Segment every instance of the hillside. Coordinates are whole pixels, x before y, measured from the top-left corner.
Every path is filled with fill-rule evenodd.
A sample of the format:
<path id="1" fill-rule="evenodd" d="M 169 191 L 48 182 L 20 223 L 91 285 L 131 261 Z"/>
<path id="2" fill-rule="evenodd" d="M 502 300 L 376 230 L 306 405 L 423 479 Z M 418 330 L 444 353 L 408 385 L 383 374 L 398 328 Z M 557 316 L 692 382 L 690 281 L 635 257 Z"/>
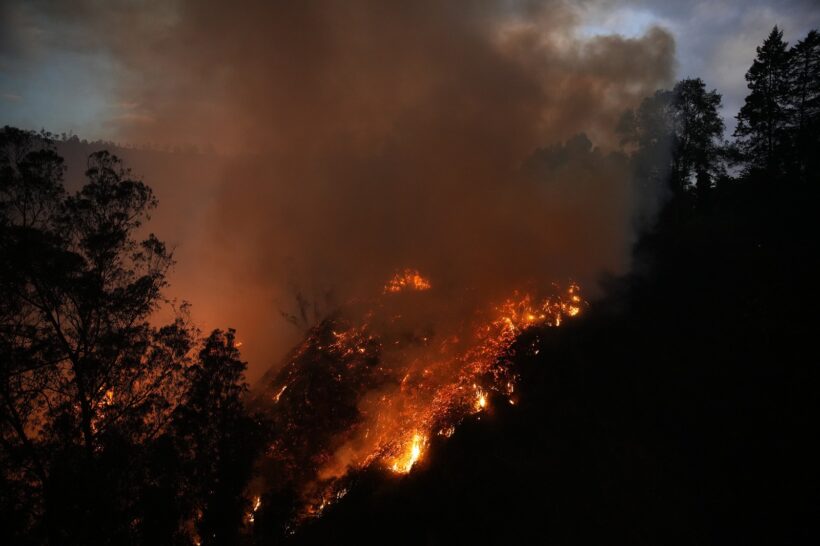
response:
<path id="1" fill-rule="evenodd" d="M 707 205 L 694 210 L 687 203 L 673 202 L 667 208 L 656 233 L 641 240 L 636 255 L 639 273 L 610 283 L 609 297 L 595 303 L 583 319 L 563 328 L 527 333 L 518 343 L 524 348 L 536 335 L 545 348 L 536 356 L 517 358 L 523 377 L 521 403 L 513 408 L 497 399 L 491 401 L 492 412 L 464 425 L 450 440 L 433 446 L 426 463 L 401 480 L 376 473 L 362 477 L 345 499 L 293 536 L 295 543 L 422 544 L 474 543 L 546 543 L 717 544 L 758 542 L 805 543 L 818 531 L 810 507 L 817 507 L 816 490 L 812 485 L 817 452 L 808 449 L 816 422 L 817 352 L 814 338 L 818 275 L 816 189 L 785 186 L 774 193 L 767 184 L 749 182 L 720 186 Z"/>

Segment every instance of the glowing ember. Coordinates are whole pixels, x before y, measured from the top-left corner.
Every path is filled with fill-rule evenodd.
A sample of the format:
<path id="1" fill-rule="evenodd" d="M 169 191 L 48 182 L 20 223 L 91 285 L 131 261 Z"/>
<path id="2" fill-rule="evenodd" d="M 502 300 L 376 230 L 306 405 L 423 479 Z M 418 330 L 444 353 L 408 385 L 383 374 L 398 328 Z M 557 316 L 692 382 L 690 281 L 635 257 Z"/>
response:
<path id="1" fill-rule="evenodd" d="M 255 521 L 255 515 L 261 505 L 261 496 L 255 496 L 253 501 L 253 505 L 251 511 L 247 515 L 247 519 L 248 523 L 253 524 Z"/>
<path id="2" fill-rule="evenodd" d="M 395 293 L 407 290 L 422 291 L 429 290 L 431 286 L 430 282 L 420 274 L 418 270 L 412 269 L 405 269 L 404 271 L 398 272 L 387 283 L 384 288 L 384 293 Z"/>
<path id="3" fill-rule="evenodd" d="M 285 391 L 287 389 L 287 385 L 283 385 L 279 391 L 274 395 L 273 399 L 274 403 L 278 403 L 282 395 Z"/>
<path id="4" fill-rule="evenodd" d="M 488 403 L 486 394 L 482 390 L 478 389 L 477 392 L 475 404 L 475 411 L 481 411 L 486 409 Z"/>
<path id="5" fill-rule="evenodd" d="M 452 436 L 453 435 L 455 431 L 455 427 L 454 426 L 450 426 L 439 430 L 438 434 L 439 436 L 443 436 L 448 438 Z"/>

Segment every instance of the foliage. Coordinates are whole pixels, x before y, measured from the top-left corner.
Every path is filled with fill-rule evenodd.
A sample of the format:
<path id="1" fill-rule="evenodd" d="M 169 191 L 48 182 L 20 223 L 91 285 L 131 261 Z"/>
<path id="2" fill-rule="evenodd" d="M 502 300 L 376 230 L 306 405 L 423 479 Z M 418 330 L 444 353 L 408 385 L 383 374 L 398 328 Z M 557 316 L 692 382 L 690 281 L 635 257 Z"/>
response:
<path id="1" fill-rule="evenodd" d="M 820 44 L 820 36 L 815 29 L 790 49 L 783 39 L 783 32 L 775 27 L 757 51 L 757 55 L 746 76 L 750 93 L 737 117 L 738 123 L 735 133 L 747 174 L 762 173 L 770 177 L 789 177 L 797 181 L 805 181 L 810 177 L 817 177 L 817 150 L 820 143 Z"/>
<path id="2" fill-rule="evenodd" d="M 790 79 L 792 86 L 791 114 L 796 156 L 796 177 L 804 182 L 813 175 L 815 181 L 820 175 L 820 159 L 817 153 L 820 148 L 820 33 L 814 30 L 792 48 Z"/>
<path id="3" fill-rule="evenodd" d="M 724 125 L 719 113 L 722 97 L 715 91 L 706 91 L 704 82 L 700 78 L 681 80 L 670 90 L 658 90 L 654 96 L 643 100 L 637 111 L 626 111 L 617 129 L 622 136 L 622 143 L 633 146 L 633 161 L 639 193 L 664 199 L 696 188 L 700 194 L 704 194 L 712 187 L 713 181 L 724 173 L 722 140 Z"/>
<path id="4" fill-rule="evenodd" d="M 235 544 L 246 513 L 252 507 L 243 492 L 251 477 L 254 463 L 265 438 L 259 417 L 250 415 L 244 410 L 243 397 L 249 388 L 244 381 L 245 363 L 240 360 L 234 330 L 223 331 L 215 330 L 205 341 L 196 363 L 186 370 L 188 387 L 176 411 L 173 434 L 186 465 L 186 494 L 197 512 L 195 527 L 201 544 Z"/>
<path id="5" fill-rule="evenodd" d="M 750 93 L 737 117 L 738 123 L 735 133 L 743 153 L 751 168 L 764 169 L 774 174 L 781 174 L 783 155 L 788 145 L 789 71 L 791 56 L 781 30 L 775 27 L 761 47 L 757 47 L 757 56 L 746 75 Z"/>
<path id="6" fill-rule="evenodd" d="M 233 333 L 213 332 L 196 360 L 191 353 L 198 343 L 184 304 L 173 322 L 159 327 L 152 322 L 153 313 L 167 301 L 161 296 L 173 257 L 154 234 L 136 238 L 156 201 L 149 186 L 133 178 L 118 158 L 104 151 L 89 155 L 85 186 L 71 195 L 63 189 L 64 164 L 47 133 L 36 134 L 7 127 L 0 131 L 0 308 L 0 505 L 5 536 L 35 543 L 46 541 L 57 544 L 138 543 L 153 538 L 191 535 L 185 529 L 194 512 L 215 513 L 213 495 L 185 486 L 202 478 L 202 460 L 223 459 L 220 473 L 237 472 L 230 489 L 236 509 L 249 475 L 249 461 L 239 469 L 227 469 L 231 460 L 251 461 L 259 445 L 256 422 L 247 415 L 240 399 L 246 388 L 242 378 L 244 367 L 233 343 Z M 222 437 L 204 425 L 226 424 Z M 238 529 L 242 522 L 233 517 L 230 524 Z"/>

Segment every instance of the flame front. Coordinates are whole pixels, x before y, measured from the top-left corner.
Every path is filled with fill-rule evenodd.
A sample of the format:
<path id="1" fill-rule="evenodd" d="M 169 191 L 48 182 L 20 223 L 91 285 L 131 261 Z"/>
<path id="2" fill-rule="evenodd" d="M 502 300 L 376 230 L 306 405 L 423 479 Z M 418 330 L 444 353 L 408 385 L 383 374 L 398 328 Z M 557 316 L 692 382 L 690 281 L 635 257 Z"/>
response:
<path id="1" fill-rule="evenodd" d="M 401 456 L 394 460 L 389 467 L 393 472 L 401 474 L 407 474 L 421 457 L 426 443 L 426 437 L 420 434 L 416 433 L 408 444 L 404 452 Z"/>
<path id="2" fill-rule="evenodd" d="M 519 376 L 508 353 L 517 337 L 526 329 L 536 326 L 559 326 L 566 318 L 580 315 L 584 304 L 577 284 L 561 289 L 556 286 L 554 295 L 539 300 L 526 293 L 516 293 L 491 310 L 468 318 L 454 331 L 391 334 L 389 327 L 374 328 L 374 311 L 365 313 L 366 320 L 351 324 L 335 318 L 318 327 L 291 356 L 291 361 L 278 375 L 268 395 L 277 409 L 288 412 L 281 425 L 295 437 L 282 437 L 270 450 L 271 456 L 287 458 L 292 469 L 303 468 L 301 486 L 306 505 L 303 516 L 316 516 L 348 490 L 347 475 L 376 464 L 398 475 L 410 473 L 427 452 L 432 437 L 450 438 L 464 418 L 489 411 L 494 397 L 502 397 L 511 405 L 517 404 L 514 395 Z M 388 281 L 381 296 L 388 299 L 398 292 L 431 290 L 433 285 L 415 269 L 403 270 Z M 318 414 L 312 430 L 301 425 L 307 414 L 327 402 L 328 394 L 349 402 L 327 408 L 332 414 L 350 416 L 340 420 L 338 429 L 329 426 L 323 413 Z M 316 388 L 317 378 L 305 376 L 309 373 L 322 374 L 329 383 L 322 387 L 323 399 L 310 400 L 302 391 Z M 293 446 L 302 446 L 300 435 L 313 441 L 300 453 Z M 315 429 L 330 430 L 323 438 L 312 439 Z M 401 315 L 388 313 L 388 326 Z M 531 353 L 538 354 L 539 348 L 533 344 Z M 312 466 L 304 465 L 307 456 Z M 390 302 L 373 304 L 387 306 Z"/>

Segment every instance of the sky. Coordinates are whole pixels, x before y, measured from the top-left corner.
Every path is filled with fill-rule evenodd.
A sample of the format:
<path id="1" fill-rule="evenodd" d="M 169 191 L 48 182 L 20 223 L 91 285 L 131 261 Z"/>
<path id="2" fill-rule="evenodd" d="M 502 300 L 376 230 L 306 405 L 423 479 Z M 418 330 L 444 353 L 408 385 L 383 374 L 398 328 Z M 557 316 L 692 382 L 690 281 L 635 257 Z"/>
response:
<path id="1" fill-rule="evenodd" d="M 726 0 L 634 1 L 616 0 L 612 2 L 590 3 L 587 8 L 585 31 L 591 34 L 613 32 L 638 35 L 651 25 L 660 25 L 672 34 L 676 42 L 677 78 L 701 77 L 709 87 L 717 89 L 723 96 L 723 113 L 727 123 L 727 135 L 731 134 L 735 126 L 734 117 L 742 106 L 747 92 L 745 74 L 754 59 L 755 51 L 776 24 L 784 33 L 784 39 L 792 44 L 802 38 L 811 30 L 820 27 L 820 3 L 813 1 L 800 1 L 776 0 L 772 1 L 750 0 L 730 1 Z"/>
<path id="2" fill-rule="evenodd" d="M 134 103 L 122 91 L 123 83 L 145 75 L 136 73 L 118 57 L 117 44 L 93 39 L 102 33 L 99 24 L 124 24 L 130 27 L 126 34 L 135 32 L 133 25 L 149 34 L 174 22 L 173 2 L 64 2 L 3 0 L 0 6 L 0 123 L 35 129 L 43 128 L 58 133 L 73 133 L 88 139 L 124 139 L 123 126 L 152 122 L 151 105 Z M 792 43 L 820 24 L 820 6 L 811 0 L 774 1 L 742 0 L 693 1 L 605 0 L 576 2 L 581 21 L 578 32 L 585 36 L 616 34 L 632 37 L 640 36 L 653 26 L 660 26 L 669 31 L 676 41 L 676 77 L 701 77 L 724 96 L 724 112 L 729 130 L 746 94 L 744 75 L 754 57 L 754 51 L 774 25 L 781 26 L 787 40 Z M 104 18 L 98 12 L 122 10 L 123 17 Z M 134 22 L 134 10 L 140 13 Z"/>

